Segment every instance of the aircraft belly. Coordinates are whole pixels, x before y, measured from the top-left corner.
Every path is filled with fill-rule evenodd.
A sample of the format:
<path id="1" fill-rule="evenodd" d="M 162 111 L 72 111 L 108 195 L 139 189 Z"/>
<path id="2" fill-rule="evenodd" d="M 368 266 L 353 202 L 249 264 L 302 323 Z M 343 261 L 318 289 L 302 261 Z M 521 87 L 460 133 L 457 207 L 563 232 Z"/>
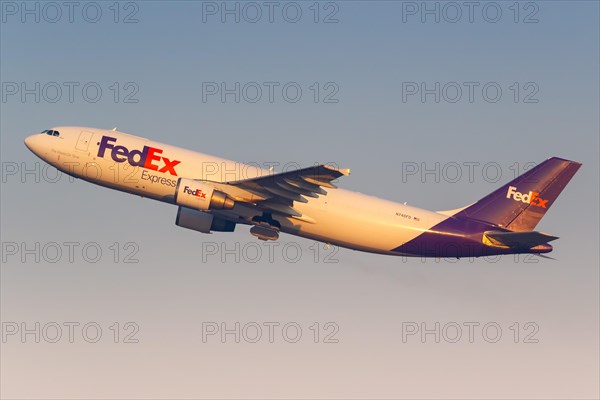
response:
<path id="1" fill-rule="evenodd" d="M 359 250 L 383 253 L 387 253 L 403 244 L 412 240 L 449 217 L 436 213 L 373 197 L 347 191 L 339 189 L 329 191 L 327 195 L 317 200 L 295 206 L 302 214 L 314 219 L 316 223 L 309 223 L 292 218 L 287 218 L 282 221 L 282 230 L 285 232 Z"/>

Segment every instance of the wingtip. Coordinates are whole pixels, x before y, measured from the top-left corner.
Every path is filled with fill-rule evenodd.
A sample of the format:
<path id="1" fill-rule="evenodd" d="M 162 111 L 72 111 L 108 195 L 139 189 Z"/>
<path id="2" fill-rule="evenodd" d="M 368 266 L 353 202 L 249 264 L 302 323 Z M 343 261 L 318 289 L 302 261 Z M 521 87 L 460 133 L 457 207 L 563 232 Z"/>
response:
<path id="1" fill-rule="evenodd" d="M 550 157 L 549 160 L 558 160 L 563 161 L 576 165 L 580 166 L 583 164 L 580 162 L 571 160 L 556 156 L 552 156 L 554 157 Z"/>
<path id="2" fill-rule="evenodd" d="M 324 165 L 325 168 L 339 172 L 345 176 L 349 176 L 350 174 L 350 169 L 343 169 L 339 168 L 329 165 Z"/>

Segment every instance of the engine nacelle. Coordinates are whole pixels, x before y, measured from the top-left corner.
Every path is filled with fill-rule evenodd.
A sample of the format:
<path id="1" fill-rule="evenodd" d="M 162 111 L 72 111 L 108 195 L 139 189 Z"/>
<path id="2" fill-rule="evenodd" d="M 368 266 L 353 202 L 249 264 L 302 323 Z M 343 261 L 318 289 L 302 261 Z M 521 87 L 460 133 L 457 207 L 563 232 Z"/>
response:
<path id="1" fill-rule="evenodd" d="M 226 209 L 233 209 L 235 201 L 226 194 L 216 189 L 211 185 L 205 182 L 184 178 L 179 178 L 176 188 L 174 199 L 176 204 L 182 206 L 199 210 Z"/>
<path id="2" fill-rule="evenodd" d="M 182 227 L 205 233 L 209 233 L 212 231 L 233 232 L 236 225 L 235 223 L 221 218 L 216 217 L 212 214 L 197 210 L 184 207 L 179 207 L 176 219 L 176 225 Z"/>

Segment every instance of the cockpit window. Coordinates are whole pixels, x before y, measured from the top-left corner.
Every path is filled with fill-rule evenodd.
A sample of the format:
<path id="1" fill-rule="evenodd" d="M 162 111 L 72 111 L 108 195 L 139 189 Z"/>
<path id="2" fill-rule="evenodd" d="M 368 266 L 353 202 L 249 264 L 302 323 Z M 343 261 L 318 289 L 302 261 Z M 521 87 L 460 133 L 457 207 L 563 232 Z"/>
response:
<path id="1" fill-rule="evenodd" d="M 59 131 L 51 130 L 45 130 L 40 133 L 42 134 L 46 134 L 52 136 L 58 136 L 60 135 Z"/>

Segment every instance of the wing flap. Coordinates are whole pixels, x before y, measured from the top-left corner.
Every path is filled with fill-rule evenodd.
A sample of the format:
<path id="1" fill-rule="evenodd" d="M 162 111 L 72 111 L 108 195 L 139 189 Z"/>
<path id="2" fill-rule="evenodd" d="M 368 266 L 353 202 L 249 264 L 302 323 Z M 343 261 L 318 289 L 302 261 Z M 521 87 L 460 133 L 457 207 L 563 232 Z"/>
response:
<path id="1" fill-rule="evenodd" d="M 328 193 L 318 185 L 313 184 L 305 181 L 301 179 L 300 180 L 296 180 L 289 178 L 287 178 L 283 177 L 282 179 L 288 184 L 307 191 L 313 193 L 318 194 L 325 195 Z"/>
<path id="2" fill-rule="evenodd" d="M 264 186 L 265 189 L 273 194 L 280 196 L 287 200 L 296 201 L 304 203 L 308 202 L 308 200 L 303 197 L 299 194 L 281 188 L 275 187 L 268 185 L 270 186 Z"/>
<path id="3" fill-rule="evenodd" d="M 279 179 L 274 182 L 279 186 L 279 187 L 285 190 L 305 196 L 316 198 L 318 197 L 318 194 L 312 191 L 295 186 L 288 183 L 284 180 L 283 179 Z"/>
<path id="4" fill-rule="evenodd" d="M 328 165 L 317 165 L 312 167 L 276 174 L 272 174 L 255 178 L 231 182 L 222 185 L 230 186 L 260 196 L 253 201 L 247 201 L 268 212 L 274 212 L 298 219 L 304 218 L 308 221 L 315 222 L 310 216 L 303 215 L 294 208 L 294 202 L 300 202 L 305 203 L 310 201 L 303 196 L 314 198 L 327 194 L 323 187 L 334 189 L 337 187 L 331 182 L 338 178 L 350 174 L 350 169 L 338 169 Z"/>

